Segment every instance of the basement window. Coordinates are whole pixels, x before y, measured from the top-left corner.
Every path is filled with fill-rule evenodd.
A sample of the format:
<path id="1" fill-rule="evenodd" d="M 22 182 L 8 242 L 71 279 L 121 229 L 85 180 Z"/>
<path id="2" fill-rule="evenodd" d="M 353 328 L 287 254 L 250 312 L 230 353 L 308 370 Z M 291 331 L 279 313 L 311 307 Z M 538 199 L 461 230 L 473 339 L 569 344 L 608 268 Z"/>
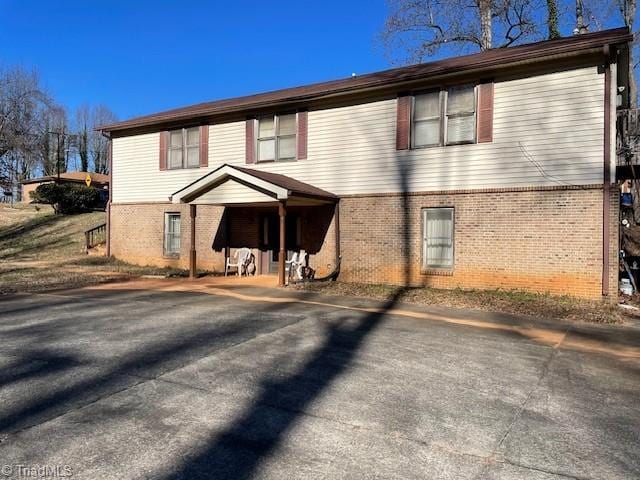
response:
<path id="1" fill-rule="evenodd" d="M 177 257 L 180 253 L 180 242 L 181 218 L 179 213 L 165 213 L 164 232 L 164 252 L 165 256 L 172 256 Z"/>
<path id="2" fill-rule="evenodd" d="M 452 269 L 454 265 L 454 208 L 425 208 L 423 211 L 423 269 Z"/>

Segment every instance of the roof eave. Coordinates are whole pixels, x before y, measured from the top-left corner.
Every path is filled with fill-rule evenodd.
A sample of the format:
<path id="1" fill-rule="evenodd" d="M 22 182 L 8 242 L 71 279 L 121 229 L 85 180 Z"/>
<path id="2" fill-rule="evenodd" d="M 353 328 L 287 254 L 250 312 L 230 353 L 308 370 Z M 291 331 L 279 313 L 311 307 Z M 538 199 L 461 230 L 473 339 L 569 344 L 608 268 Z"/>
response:
<path id="1" fill-rule="evenodd" d="M 569 42 L 558 45 L 542 45 L 541 52 L 533 52 L 512 47 L 504 50 L 504 55 L 496 58 L 485 58 L 481 54 L 469 55 L 469 63 L 447 68 L 446 60 L 424 64 L 425 66 L 442 64 L 443 68 L 427 73 L 420 69 L 399 79 L 389 80 L 383 78 L 372 79 L 370 83 L 353 85 L 330 89 L 325 92 L 302 94 L 270 101 L 257 101 L 222 107 L 209 106 L 209 104 L 203 104 L 202 108 L 192 107 L 187 111 L 169 111 L 98 127 L 96 130 L 103 132 L 123 132 L 139 128 L 150 127 L 182 122 L 196 122 L 213 117 L 275 107 L 281 107 L 299 103 L 334 98 L 359 93 L 375 92 L 379 90 L 396 88 L 400 89 L 425 79 L 435 80 L 448 77 L 477 74 L 487 71 L 498 72 L 515 66 L 539 63 L 555 59 L 570 58 L 599 54 L 605 55 L 606 46 L 615 46 L 630 42 L 633 38 L 626 28 L 609 30 L 602 38 L 598 37 L 589 42 L 575 46 Z M 403 69 L 393 69 L 399 71 Z"/>

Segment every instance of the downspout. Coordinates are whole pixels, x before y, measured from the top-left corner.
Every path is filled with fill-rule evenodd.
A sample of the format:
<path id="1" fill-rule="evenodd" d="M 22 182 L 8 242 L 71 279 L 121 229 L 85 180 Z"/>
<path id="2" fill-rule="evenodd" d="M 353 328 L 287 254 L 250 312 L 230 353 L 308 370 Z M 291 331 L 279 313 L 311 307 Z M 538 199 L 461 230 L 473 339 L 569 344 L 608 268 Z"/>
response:
<path id="1" fill-rule="evenodd" d="M 610 244 L 610 192 L 611 170 L 611 82 L 610 49 L 608 45 L 604 45 L 603 52 L 605 56 L 604 73 L 604 110 L 605 114 L 604 123 L 604 148 L 603 193 L 603 227 L 602 256 L 603 260 L 602 269 L 602 293 L 603 297 L 609 296 L 609 280 L 610 260 L 609 256 Z"/>
<path id="2" fill-rule="evenodd" d="M 335 202 L 334 211 L 334 218 L 335 240 L 335 269 L 339 268 L 341 260 L 340 235 L 340 229 L 339 200 Z"/>

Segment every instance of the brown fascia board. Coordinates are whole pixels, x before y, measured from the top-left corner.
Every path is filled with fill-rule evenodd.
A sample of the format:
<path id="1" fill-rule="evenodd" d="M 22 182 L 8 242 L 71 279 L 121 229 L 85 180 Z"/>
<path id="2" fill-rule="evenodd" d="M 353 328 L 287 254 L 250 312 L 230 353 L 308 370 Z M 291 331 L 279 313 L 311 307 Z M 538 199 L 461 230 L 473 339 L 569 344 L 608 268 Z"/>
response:
<path id="1" fill-rule="evenodd" d="M 157 113 L 98 127 L 98 131 L 124 134 L 128 131 L 147 127 L 191 123 L 195 124 L 205 119 L 228 114 L 253 113 L 257 110 L 275 107 L 284 107 L 312 101 L 394 88 L 398 90 L 419 81 L 430 80 L 488 72 L 494 73 L 518 66 L 560 59 L 599 54 L 604 57 L 607 47 L 630 43 L 633 38 L 627 27 L 506 48 L 497 48 L 484 52 L 399 68 L 348 78 L 246 96 L 203 103 Z"/>

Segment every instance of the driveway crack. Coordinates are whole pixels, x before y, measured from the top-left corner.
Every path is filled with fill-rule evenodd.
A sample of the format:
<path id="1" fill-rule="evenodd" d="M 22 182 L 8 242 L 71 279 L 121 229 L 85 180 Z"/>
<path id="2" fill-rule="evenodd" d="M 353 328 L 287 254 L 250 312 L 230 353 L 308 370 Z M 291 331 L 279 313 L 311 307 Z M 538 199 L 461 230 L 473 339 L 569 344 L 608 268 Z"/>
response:
<path id="1" fill-rule="evenodd" d="M 526 407 L 533 395 L 549 372 L 552 361 L 554 360 L 560 347 L 569 333 L 572 327 L 568 326 L 565 330 L 558 343 L 554 345 L 548 357 L 543 364 L 541 373 L 537 381 L 527 395 L 525 399 L 519 407 L 505 431 L 487 459 L 487 466 L 495 461 L 497 453 L 504 443 L 509 434 L 511 433 L 515 425 L 521 417 Z M 475 478 L 483 478 L 487 467 L 485 466 Z M 526 468 L 536 469 L 532 467 L 528 467 Z"/>

